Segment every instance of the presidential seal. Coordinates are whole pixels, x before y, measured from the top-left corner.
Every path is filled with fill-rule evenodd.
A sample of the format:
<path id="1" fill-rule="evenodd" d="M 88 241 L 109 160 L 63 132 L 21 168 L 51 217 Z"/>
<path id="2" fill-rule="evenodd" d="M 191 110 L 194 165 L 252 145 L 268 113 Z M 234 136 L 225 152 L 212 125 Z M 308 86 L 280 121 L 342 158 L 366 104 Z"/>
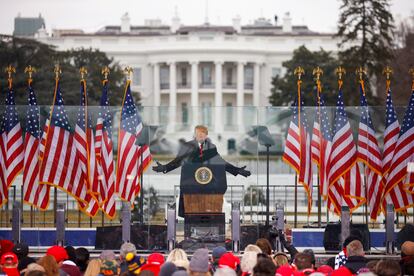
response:
<path id="1" fill-rule="evenodd" d="M 205 185 L 211 182 L 213 175 L 212 170 L 207 167 L 199 167 L 195 172 L 195 178 L 197 182 L 198 183 L 204 185 Z"/>

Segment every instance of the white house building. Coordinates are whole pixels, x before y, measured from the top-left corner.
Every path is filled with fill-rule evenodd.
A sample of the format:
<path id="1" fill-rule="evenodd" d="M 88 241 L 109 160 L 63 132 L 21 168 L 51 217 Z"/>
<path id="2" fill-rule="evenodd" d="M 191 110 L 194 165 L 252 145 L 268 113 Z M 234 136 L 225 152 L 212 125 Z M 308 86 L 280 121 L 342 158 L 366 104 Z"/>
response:
<path id="1" fill-rule="evenodd" d="M 132 90 L 140 93 L 142 106 L 151 107 L 145 110 L 152 115 L 146 116 L 148 123 L 165 125 L 167 133 L 175 134 L 177 138 L 182 138 L 181 132 L 189 132 L 195 124 L 204 124 L 209 126 L 212 135 L 220 134 L 222 138 L 237 140 L 249 125 L 257 124 L 257 117 L 269 103 L 268 98 L 270 94 L 272 77 L 283 73 L 282 63 L 291 58 L 293 51 L 303 44 L 310 50 L 324 50 L 336 52 L 338 40 L 328 33 L 320 33 L 309 30 L 306 26 L 293 26 L 291 16 L 286 12 L 280 25 L 267 19 L 261 18 L 248 25 L 242 25 L 240 17 L 234 18 L 231 26 L 212 25 L 207 23 L 195 26 L 182 25 L 178 16 L 173 17 L 171 25 L 165 25 L 159 20 L 146 20 L 143 26 L 132 26 L 128 14 L 122 16 L 120 26 L 106 26 L 94 33 L 86 33 L 80 30 L 54 30 L 51 35 L 47 34 L 44 28 L 40 29 L 35 36 L 38 41 L 56 46 L 60 50 L 83 47 L 97 48 L 112 57 L 123 66 L 131 66 L 134 70 L 132 81 Z"/>

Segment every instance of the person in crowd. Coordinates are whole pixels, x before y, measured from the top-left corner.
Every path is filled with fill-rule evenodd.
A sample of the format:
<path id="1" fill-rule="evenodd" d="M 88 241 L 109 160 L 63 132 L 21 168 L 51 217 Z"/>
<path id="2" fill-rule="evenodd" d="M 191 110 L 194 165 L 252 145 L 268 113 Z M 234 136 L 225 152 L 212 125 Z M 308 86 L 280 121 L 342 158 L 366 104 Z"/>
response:
<path id="1" fill-rule="evenodd" d="M 209 254 L 207 249 L 203 248 L 199 249 L 197 249 L 194 253 L 190 261 L 189 266 L 189 275 L 192 276 L 210 276 L 209 269 Z"/>
<path id="2" fill-rule="evenodd" d="M 312 249 L 307 249 L 303 250 L 303 252 L 304 254 L 308 254 L 311 258 L 311 262 L 314 270 L 316 270 L 316 260 L 314 252 Z"/>
<path id="3" fill-rule="evenodd" d="M 24 270 L 20 271 L 21 274 L 19 275 L 25 275 L 23 276 L 30 275 L 34 275 L 35 273 L 36 272 L 40 272 L 36 274 L 38 275 L 42 275 L 47 276 L 45 268 L 40 265 L 36 263 L 30 263 Z"/>
<path id="4" fill-rule="evenodd" d="M 109 250 L 103 250 L 100 255 L 99 258 L 102 262 L 107 260 L 110 261 L 116 260 L 116 256 L 114 252 L 115 251 Z"/>
<path id="5" fill-rule="evenodd" d="M 6 275 L 11 276 L 19 276 L 20 274 L 18 270 L 18 259 L 16 255 L 12 252 L 8 252 L 6 253 L 5 253 L 1 256 L 0 263 L 2 270 Z"/>
<path id="6" fill-rule="evenodd" d="M 379 276 L 398 276 L 402 275 L 401 273 L 401 269 L 397 261 L 391 260 L 387 259 L 389 260 L 384 260 L 378 261 L 377 265 L 375 267 L 375 273 Z"/>
<path id="7" fill-rule="evenodd" d="M 327 265 L 322 265 L 318 267 L 316 271 L 320 273 L 323 273 L 325 275 L 329 275 L 333 272 L 333 268 L 331 266 Z"/>
<path id="8" fill-rule="evenodd" d="M 402 275 L 414 275 L 414 242 L 410 241 L 405 241 L 401 246 L 401 255 L 400 266 Z"/>
<path id="9" fill-rule="evenodd" d="M 334 268 L 335 270 L 342 266 L 346 263 L 347 259 L 347 253 L 346 248 L 349 243 L 355 240 L 359 240 L 362 244 L 362 236 L 359 231 L 353 231 L 350 236 L 345 239 L 343 243 L 343 247 L 342 251 L 338 253 L 335 257 L 335 264 Z"/>
<path id="10" fill-rule="evenodd" d="M 0 257 L 4 254 L 10 252 L 12 252 L 13 246 L 14 248 L 14 243 L 12 241 L 4 239 L 1 239 L 0 242 Z"/>
<path id="11" fill-rule="evenodd" d="M 287 250 L 290 256 L 291 261 L 293 261 L 294 260 L 296 255 L 298 252 L 298 251 L 293 244 L 292 245 L 291 239 L 287 239 L 285 234 L 281 231 L 279 231 L 279 237 L 280 241 L 285 249 Z"/>
<path id="12" fill-rule="evenodd" d="M 129 275 L 136 275 L 140 274 L 142 266 L 144 265 L 146 261 L 142 256 L 136 255 L 131 252 L 126 254 L 125 259 L 127 266 L 127 270 L 128 268 Z"/>
<path id="13" fill-rule="evenodd" d="M 218 263 L 221 256 L 227 252 L 225 248 L 223 246 L 220 246 L 213 248 L 212 253 L 212 259 L 210 269 L 211 274 L 215 274 L 214 273 L 218 267 Z"/>
<path id="14" fill-rule="evenodd" d="M 215 271 L 214 276 L 237 276 L 236 271 L 232 269 L 227 267 L 222 267 L 224 268 L 219 268 Z"/>
<path id="15" fill-rule="evenodd" d="M 67 274 L 59 270 L 58 264 L 53 256 L 49 255 L 48 255 L 41 257 L 37 262 L 37 264 L 41 265 L 45 270 L 47 276 L 52 276 L 65 275 Z"/>
<path id="16" fill-rule="evenodd" d="M 247 252 L 255 252 L 256 254 L 258 253 L 262 253 L 262 250 L 257 245 L 253 244 L 250 244 L 246 246 L 244 250 L 245 254 Z"/>
<path id="17" fill-rule="evenodd" d="M 131 243 L 127 242 L 121 245 L 119 257 L 120 261 L 120 265 L 121 273 L 126 272 L 128 271 L 128 267 L 125 258 L 128 253 L 132 253 L 135 256 L 137 254 L 135 245 Z"/>
<path id="18" fill-rule="evenodd" d="M 64 247 L 58 246 L 52 246 L 47 250 L 46 254 L 51 256 L 54 257 L 58 265 L 60 272 L 61 270 L 62 271 L 71 276 L 81 276 L 80 270 L 79 269 L 73 261 L 69 260 L 69 258 L 67 252 Z M 59 273 L 62 274 L 61 272 Z"/>
<path id="19" fill-rule="evenodd" d="M 173 273 L 177 271 L 177 269 L 176 265 L 172 262 L 167 261 L 162 265 L 160 269 L 159 276 L 172 276 Z"/>
<path id="20" fill-rule="evenodd" d="M 292 276 L 294 272 L 293 268 L 288 264 L 284 264 L 286 265 L 283 265 L 278 268 L 277 267 L 276 276 Z"/>
<path id="21" fill-rule="evenodd" d="M 84 273 L 84 276 L 89 276 L 98 275 L 100 274 L 102 261 L 99 257 L 98 259 L 92 259 L 90 260 L 86 269 Z"/>
<path id="22" fill-rule="evenodd" d="M 242 272 L 242 276 L 247 276 L 252 275 L 253 271 L 253 269 L 257 263 L 257 253 L 254 251 L 247 251 L 249 252 L 244 252 L 244 253 L 241 258 L 240 265 L 241 270 Z"/>
<path id="23" fill-rule="evenodd" d="M 18 269 L 20 272 L 24 270 L 29 264 L 34 263 L 35 263 L 35 259 L 32 258 L 28 256 L 29 252 L 29 248 L 27 244 L 23 243 L 18 243 L 13 247 L 12 251 L 17 257 L 19 261 L 18 268 Z"/>
<path id="24" fill-rule="evenodd" d="M 352 274 L 356 274 L 357 273 L 363 268 L 367 268 L 367 264 L 368 260 L 364 257 L 366 255 L 365 254 L 362 243 L 358 240 L 354 240 L 348 244 L 346 248 L 347 254 L 348 256 L 347 261 L 344 266 L 345 267 L 350 270 Z"/>
<path id="25" fill-rule="evenodd" d="M 309 275 L 315 272 L 314 267 L 312 263 L 312 258 L 310 254 L 308 253 L 297 253 L 294 260 L 294 265 L 299 275 Z"/>
<path id="26" fill-rule="evenodd" d="M 84 247 L 80 247 L 80 248 L 75 249 L 75 262 L 77 266 L 78 266 L 81 273 L 82 276 L 85 272 L 89 261 L 90 255 L 89 251 L 85 248 Z"/>
<path id="27" fill-rule="evenodd" d="M 218 267 L 221 268 L 225 268 L 227 267 L 232 269 L 237 273 L 241 272 L 240 271 L 240 259 L 237 257 L 232 253 L 228 252 L 229 253 L 224 253 L 220 258 L 218 263 Z"/>
<path id="28" fill-rule="evenodd" d="M 189 262 L 188 257 L 185 251 L 179 248 L 175 248 L 177 249 L 172 250 L 167 257 L 166 263 L 167 262 L 172 262 L 177 268 L 177 270 L 187 270 L 188 272 L 189 266 Z"/>
<path id="29" fill-rule="evenodd" d="M 253 276 L 274 276 L 276 273 L 276 267 L 272 260 L 269 258 L 261 258 L 253 269 Z"/>
<path id="30" fill-rule="evenodd" d="M 262 253 L 264 253 L 271 257 L 272 254 L 272 247 L 270 243 L 267 239 L 263 238 L 261 238 L 256 241 L 256 245 L 261 249 Z"/>
<path id="31" fill-rule="evenodd" d="M 276 252 L 273 256 L 273 261 L 277 268 L 286 264 L 289 264 L 289 260 L 287 254 L 283 252 Z"/>
<path id="32" fill-rule="evenodd" d="M 160 271 L 161 266 L 163 265 L 165 261 L 163 255 L 159 253 L 153 253 L 148 256 L 146 263 L 142 266 L 141 271 L 150 271 L 155 275 L 153 276 L 158 276 Z"/>
<path id="33" fill-rule="evenodd" d="M 100 269 L 99 276 L 112 276 L 119 275 L 120 271 L 120 269 L 119 264 L 115 261 L 117 260 L 106 260 L 100 263 Z M 131 254 L 130 252 L 129 254 Z"/>
<path id="34" fill-rule="evenodd" d="M 65 249 L 67 253 L 68 257 L 67 259 L 72 261 L 72 262 L 76 263 L 76 252 L 74 247 L 69 245 L 70 246 L 66 246 Z"/>

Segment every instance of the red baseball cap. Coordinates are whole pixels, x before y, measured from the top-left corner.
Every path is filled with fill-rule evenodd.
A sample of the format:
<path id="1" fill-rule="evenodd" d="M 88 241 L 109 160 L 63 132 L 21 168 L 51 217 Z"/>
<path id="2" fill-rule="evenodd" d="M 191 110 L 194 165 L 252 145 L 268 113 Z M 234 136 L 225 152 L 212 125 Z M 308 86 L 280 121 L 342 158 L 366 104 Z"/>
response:
<path id="1" fill-rule="evenodd" d="M 67 253 L 65 249 L 66 248 L 64 248 L 60 246 L 52 246 L 47 250 L 46 255 L 49 255 L 54 257 L 57 263 L 58 263 L 65 260 L 69 258 Z"/>
<path id="2" fill-rule="evenodd" d="M 1 262 L 0 260 L 1 265 L 11 265 L 16 264 L 18 263 L 18 259 L 16 255 L 17 254 L 11 253 L 13 252 L 9 252 L 4 254 L 1 256 Z"/>
<path id="3" fill-rule="evenodd" d="M 158 253 L 153 253 L 149 255 L 147 261 L 148 264 L 162 265 L 165 262 L 164 257 L 162 254 Z"/>
<path id="4" fill-rule="evenodd" d="M 240 259 L 235 256 L 232 253 L 228 252 L 230 253 L 226 253 L 221 256 L 218 263 L 220 268 L 224 267 L 228 267 L 234 270 L 236 269 L 238 264 L 240 264 Z"/>

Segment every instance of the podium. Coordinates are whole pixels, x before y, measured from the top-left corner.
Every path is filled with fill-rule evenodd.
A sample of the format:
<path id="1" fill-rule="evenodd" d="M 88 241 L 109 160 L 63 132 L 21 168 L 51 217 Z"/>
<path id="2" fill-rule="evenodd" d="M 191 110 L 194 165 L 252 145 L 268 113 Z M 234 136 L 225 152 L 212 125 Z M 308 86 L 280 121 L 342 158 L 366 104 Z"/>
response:
<path id="1" fill-rule="evenodd" d="M 180 187 L 183 198 L 184 212 L 184 235 L 186 239 L 191 239 L 198 242 L 225 242 L 225 216 L 222 211 L 223 201 L 223 196 L 227 189 L 225 164 L 195 163 L 185 163 L 182 168 L 180 183 Z"/>

